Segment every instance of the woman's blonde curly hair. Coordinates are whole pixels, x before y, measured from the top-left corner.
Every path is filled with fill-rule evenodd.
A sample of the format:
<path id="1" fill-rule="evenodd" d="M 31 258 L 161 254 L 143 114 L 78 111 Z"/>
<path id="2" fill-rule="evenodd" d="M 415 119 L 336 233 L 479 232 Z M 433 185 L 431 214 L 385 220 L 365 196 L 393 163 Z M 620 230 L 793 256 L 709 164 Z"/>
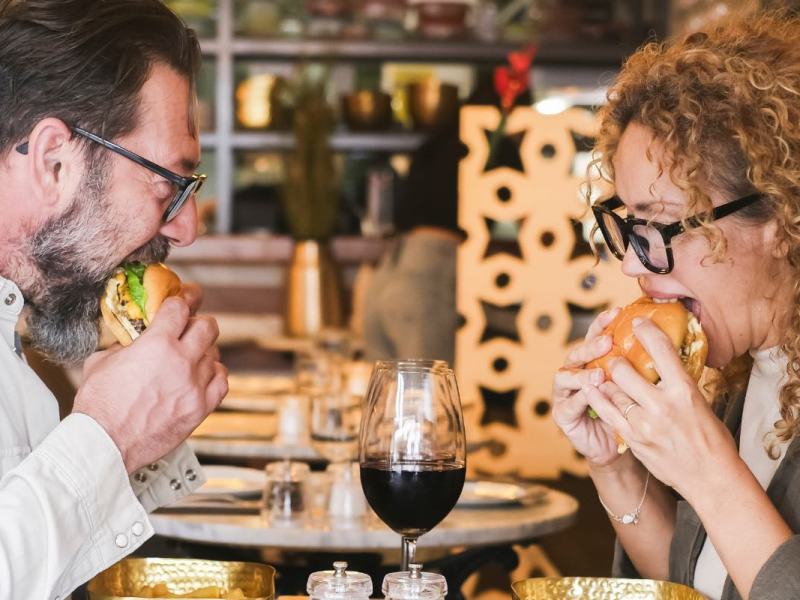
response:
<path id="1" fill-rule="evenodd" d="M 788 380 L 780 394 L 781 420 L 776 423 L 775 436 L 787 442 L 800 432 L 800 20 L 784 12 L 770 12 L 722 22 L 668 43 L 648 43 L 629 58 L 609 91 L 607 104 L 601 111 L 601 127 L 593 166 L 613 185 L 614 176 L 613 161 L 624 129 L 633 121 L 653 131 L 655 141 L 663 145 L 670 177 L 688 196 L 685 218 L 711 209 L 710 189 L 732 200 L 759 191 L 766 198 L 731 217 L 755 224 L 776 220 L 793 278 L 794 301 L 782 347 L 788 357 Z M 747 354 L 724 370 L 719 381 L 731 384 L 725 389 L 741 388 Z M 702 225 L 717 258 L 725 251 L 725 239 L 712 222 Z"/>

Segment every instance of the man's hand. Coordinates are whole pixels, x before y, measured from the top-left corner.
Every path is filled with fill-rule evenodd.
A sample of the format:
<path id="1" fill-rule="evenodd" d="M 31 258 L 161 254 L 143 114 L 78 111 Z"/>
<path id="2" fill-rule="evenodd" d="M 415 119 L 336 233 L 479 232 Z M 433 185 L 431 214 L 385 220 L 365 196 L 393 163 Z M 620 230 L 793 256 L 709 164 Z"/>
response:
<path id="1" fill-rule="evenodd" d="M 182 282 L 182 285 L 180 295 L 186 302 L 190 310 L 190 314 L 194 316 L 198 311 L 203 299 L 203 291 L 201 287 L 195 283 L 187 282 Z"/>
<path id="2" fill-rule="evenodd" d="M 227 393 L 227 370 L 219 361 L 215 344 L 219 331 L 215 320 L 207 316 L 191 316 L 199 303 L 200 295 L 194 287 L 187 286 L 181 297 L 166 298 L 149 328 L 128 348 L 117 346 L 95 354 L 85 362 L 83 382 L 75 398 L 74 411 L 89 415 L 101 424 L 119 448 L 128 473 L 157 460 L 178 446 L 216 408 Z"/>

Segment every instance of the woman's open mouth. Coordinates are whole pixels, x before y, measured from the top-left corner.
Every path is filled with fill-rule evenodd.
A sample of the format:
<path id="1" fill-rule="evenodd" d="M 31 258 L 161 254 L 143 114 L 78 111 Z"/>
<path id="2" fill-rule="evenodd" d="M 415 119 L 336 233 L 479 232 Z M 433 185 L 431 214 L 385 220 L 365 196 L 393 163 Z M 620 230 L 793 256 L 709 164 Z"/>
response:
<path id="1" fill-rule="evenodd" d="M 702 325 L 702 312 L 700 303 L 696 299 L 686 296 L 675 296 L 669 297 L 663 296 L 665 297 L 651 297 L 655 303 L 680 302 L 687 310 L 693 314 Z"/>

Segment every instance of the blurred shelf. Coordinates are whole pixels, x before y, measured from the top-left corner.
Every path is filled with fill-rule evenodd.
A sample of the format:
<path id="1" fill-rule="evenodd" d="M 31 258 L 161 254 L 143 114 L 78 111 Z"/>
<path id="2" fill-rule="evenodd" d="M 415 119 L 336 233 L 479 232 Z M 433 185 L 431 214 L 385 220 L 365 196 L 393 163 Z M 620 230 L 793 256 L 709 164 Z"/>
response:
<path id="1" fill-rule="evenodd" d="M 485 43 L 469 39 L 442 41 L 414 38 L 394 41 L 320 39 L 251 38 L 234 38 L 230 46 L 233 57 L 276 60 L 319 59 L 420 61 L 505 63 L 507 53 L 520 49 L 524 44 L 499 42 L 495 43 Z M 635 48 L 633 44 L 586 41 L 559 41 L 544 41 L 538 49 L 535 64 L 552 65 L 618 66 Z M 215 40 L 202 40 L 201 45 L 204 53 L 211 55 L 219 53 L 222 46 Z"/>
<path id="2" fill-rule="evenodd" d="M 281 235 L 259 234 L 236 234 L 234 235 L 209 235 L 201 236 L 190 246 L 173 248 L 168 261 L 178 264 L 185 263 L 224 264 L 287 264 L 291 258 L 293 243 L 292 237 Z M 384 240 L 377 238 L 369 238 L 357 236 L 341 236 L 331 239 L 331 249 L 336 260 L 341 264 L 359 264 L 363 262 L 376 262 L 380 256 L 384 246 Z"/>
<path id="3" fill-rule="evenodd" d="M 392 153 L 405 153 L 412 152 L 424 141 L 426 134 L 417 132 L 397 131 L 362 133 L 342 131 L 334 133 L 331 137 L 331 144 L 334 151 L 347 152 L 366 151 Z M 294 146 L 293 134 L 289 132 L 238 132 L 231 135 L 231 147 L 236 150 L 275 151 L 284 151 L 291 150 Z M 201 145 L 206 149 L 214 149 L 218 143 L 217 135 L 210 133 L 202 133 L 201 138 Z"/>

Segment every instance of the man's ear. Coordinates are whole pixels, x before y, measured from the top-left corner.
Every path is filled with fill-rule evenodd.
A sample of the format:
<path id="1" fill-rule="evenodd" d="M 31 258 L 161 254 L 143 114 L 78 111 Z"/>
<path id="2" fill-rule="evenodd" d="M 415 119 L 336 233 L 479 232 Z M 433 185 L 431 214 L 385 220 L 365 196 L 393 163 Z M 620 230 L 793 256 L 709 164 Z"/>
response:
<path id="1" fill-rule="evenodd" d="M 70 188 L 74 185 L 73 179 L 81 176 L 83 169 L 83 153 L 79 151 L 78 146 L 73 140 L 73 135 L 69 127 L 58 118 L 45 118 L 36 124 L 28 139 L 27 146 L 27 155 L 29 160 L 28 173 L 33 194 L 41 206 L 55 208 L 64 200 L 72 197 Z"/>

